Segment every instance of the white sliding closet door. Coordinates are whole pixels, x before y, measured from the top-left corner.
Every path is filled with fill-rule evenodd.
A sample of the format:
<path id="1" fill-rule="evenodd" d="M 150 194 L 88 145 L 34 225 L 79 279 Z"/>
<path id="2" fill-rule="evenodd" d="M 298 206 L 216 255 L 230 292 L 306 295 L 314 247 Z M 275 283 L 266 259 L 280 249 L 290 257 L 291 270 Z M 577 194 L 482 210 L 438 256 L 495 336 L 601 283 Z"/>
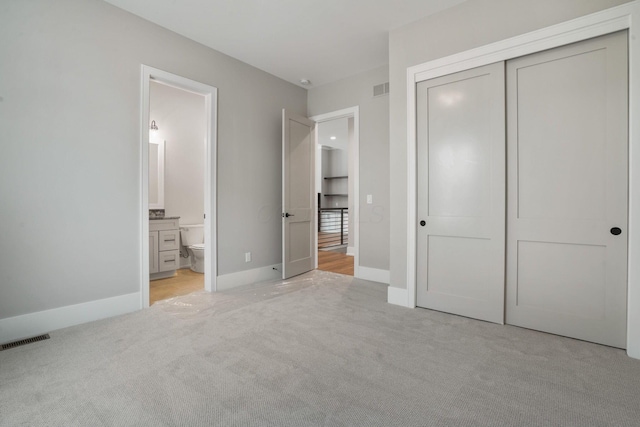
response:
<path id="1" fill-rule="evenodd" d="M 507 323 L 618 347 L 626 347 L 627 239 L 628 184 L 627 99 L 627 32 L 622 32 L 512 60 L 507 63 L 508 146 Z"/>
<path id="2" fill-rule="evenodd" d="M 505 221 L 505 125 L 504 62 L 478 68 L 418 83 L 417 88 L 418 178 L 417 277 L 417 306 L 499 323 L 504 321 Z"/>

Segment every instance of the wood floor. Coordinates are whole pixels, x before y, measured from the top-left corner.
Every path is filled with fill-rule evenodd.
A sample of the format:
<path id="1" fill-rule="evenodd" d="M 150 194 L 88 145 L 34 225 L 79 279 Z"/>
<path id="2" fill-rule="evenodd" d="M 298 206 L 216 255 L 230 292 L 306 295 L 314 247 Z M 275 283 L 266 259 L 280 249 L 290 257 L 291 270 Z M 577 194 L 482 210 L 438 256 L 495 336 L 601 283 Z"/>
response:
<path id="1" fill-rule="evenodd" d="M 149 304 L 153 305 L 155 302 L 187 294 L 204 289 L 204 274 L 196 273 L 187 268 L 178 270 L 176 276 L 170 278 L 150 281 L 150 299 Z M 339 252 L 318 250 L 318 269 L 320 270 L 353 276 L 354 274 L 354 257 Z"/>
<path id="2" fill-rule="evenodd" d="M 192 292 L 204 289 L 204 274 L 194 272 L 187 268 L 178 270 L 176 276 L 170 278 L 150 281 L 149 304 L 152 305 L 157 301 L 188 294 Z"/>
<path id="3" fill-rule="evenodd" d="M 354 276 L 354 257 L 339 252 L 318 250 L 318 269 L 320 270 Z"/>

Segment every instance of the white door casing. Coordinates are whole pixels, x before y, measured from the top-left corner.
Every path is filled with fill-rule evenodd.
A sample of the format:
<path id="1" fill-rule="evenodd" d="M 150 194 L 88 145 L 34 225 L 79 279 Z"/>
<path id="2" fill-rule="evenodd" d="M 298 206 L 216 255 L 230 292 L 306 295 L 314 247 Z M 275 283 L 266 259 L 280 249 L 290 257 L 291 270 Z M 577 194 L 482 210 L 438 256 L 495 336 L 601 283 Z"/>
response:
<path id="1" fill-rule="evenodd" d="M 494 64 L 422 82 L 417 85 L 418 197 L 417 257 L 417 306 L 424 307 L 497 323 L 504 322 L 505 165 L 504 62 Z"/>
<path id="2" fill-rule="evenodd" d="M 217 175 L 214 168 L 217 163 L 217 88 L 161 70 L 149 66 L 141 65 L 141 110 L 140 157 L 141 161 L 140 170 L 140 191 L 141 195 L 140 206 L 141 251 L 140 262 L 140 271 L 141 295 L 140 308 L 149 307 L 149 202 L 148 186 L 149 162 L 149 105 L 150 81 L 153 80 L 182 90 L 186 90 L 204 96 L 206 125 L 205 134 L 205 182 L 204 189 L 205 269 L 204 275 L 205 279 L 204 288 L 208 291 L 216 291 L 217 273 L 217 200 L 216 196 L 217 186 Z"/>
<path id="3" fill-rule="evenodd" d="M 628 117 L 627 54 L 627 32 L 624 31 L 507 61 L 508 194 L 507 225 L 507 323 L 622 348 L 626 348 L 627 280 L 628 143 L 627 138 Z M 609 230 L 617 226 L 622 233 L 614 236 Z"/>
<path id="4" fill-rule="evenodd" d="M 315 123 L 307 118 L 289 112 L 283 109 L 283 128 L 282 151 L 283 155 L 282 180 L 282 246 L 283 268 L 282 274 L 283 280 L 311 270 L 315 267 L 314 248 L 316 244 L 315 205 Z"/>

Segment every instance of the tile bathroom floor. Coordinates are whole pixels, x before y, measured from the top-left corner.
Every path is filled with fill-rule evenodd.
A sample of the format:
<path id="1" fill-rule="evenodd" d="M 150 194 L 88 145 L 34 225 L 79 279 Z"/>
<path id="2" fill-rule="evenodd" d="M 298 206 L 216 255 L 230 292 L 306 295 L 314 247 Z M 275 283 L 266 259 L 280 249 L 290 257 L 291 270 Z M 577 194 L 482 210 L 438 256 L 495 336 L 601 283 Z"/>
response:
<path id="1" fill-rule="evenodd" d="M 164 279 L 154 280 L 150 282 L 150 290 L 149 294 L 150 298 L 149 305 L 153 305 L 155 302 L 166 299 L 188 294 L 192 292 L 199 291 L 204 289 L 204 274 L 194 272 L 188 268 L 178 270 L 174 277 Z"/>

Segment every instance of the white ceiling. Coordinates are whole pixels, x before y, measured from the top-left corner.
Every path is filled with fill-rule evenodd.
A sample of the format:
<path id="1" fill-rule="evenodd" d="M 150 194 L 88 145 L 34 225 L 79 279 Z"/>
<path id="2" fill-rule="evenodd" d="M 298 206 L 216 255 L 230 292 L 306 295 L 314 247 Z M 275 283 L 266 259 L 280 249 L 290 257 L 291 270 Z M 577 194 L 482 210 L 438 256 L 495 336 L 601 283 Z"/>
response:
<path id="1" fill-rule="evenodd" d="M 348 118 L 341 118 L 333 120 L 318 123 L 318 144 L 327 147 L 346 150 L 348 141 Z M 331 137 L 336 137 L 332 141 Z"/>
<path id="2" fill-rule="evenodd" d="M 104 0 L 114 5 L 228 55 L 296 84 L 303 78 L 310 79 L 314 87 L 388 64 L 388 31 L 460 3 L 466 0 L 182 0 Z"/>

